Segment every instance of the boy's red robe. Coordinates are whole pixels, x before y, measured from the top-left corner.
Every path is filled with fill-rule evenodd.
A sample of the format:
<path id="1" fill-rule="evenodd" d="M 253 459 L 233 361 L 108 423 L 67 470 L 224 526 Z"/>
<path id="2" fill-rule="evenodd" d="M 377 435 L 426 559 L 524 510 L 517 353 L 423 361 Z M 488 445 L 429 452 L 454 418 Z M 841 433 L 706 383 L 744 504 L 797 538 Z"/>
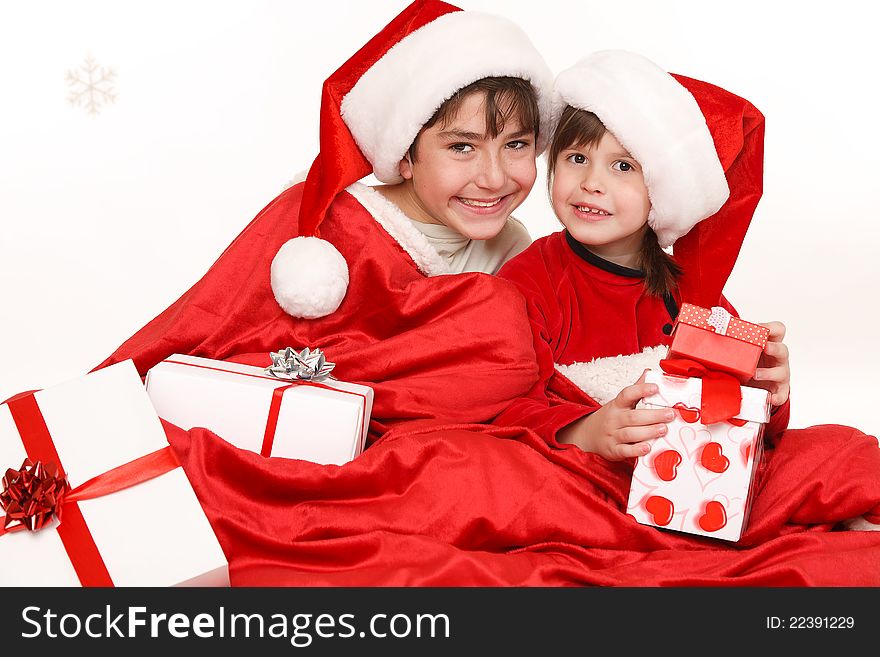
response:
<path id="1" fill-rule="evenodd" d="M 880 509 L 880 450 L 875 439 L 854 429 L 831 426 L 789 431 L 762 475 L 749 528 L 739 545 L 640 525 L 624 513 L 630 469 L 625 463 L 613 464 L 573 448 L 555 450 L 528 431 L 474 425 L 390 434 L 343 467 L 263 457 L 231 446 L 205 430 L 185 431 L 166 425 L 167 433 L 226 551 L 233 585 L 270 586 L 555 586 L 559 585 L 678 586 L 880 586 L 880 532 L 837 531 L 837 522 Z"/>
<path id="2" fill-rule="evenodd" d="M 527 429 L 451 423 L 487 421 L 537 382 L 537 369 L 524 302 L 509 283 L 482 274 L 424 277 L 401 248 L 348 193 L 337 197 L 322 234 L 337 246 L 351 266 L 351 283 L 344 304 L 332 316 L 316 321 L 293 320 L 277 307 L 269 286 L 269 264 L 282 243 L 295 235 L 300 188 L 293 188 L 271 203 L 233 243 L 201 281 L 100 365 L 132 357 L 141 373 L 174 352 L 269 365 L 268 352 L 288 346 L 320 346 L 337 364 L 338 377 L 374 386 L 376 393 L 371 434 L 375 441 L 360 457 L 342 467 L 260 456 L 238 449 L 204 429 L 185 431 L 166 423 L 167 434 L 228 556 L 234 585 L 562 585 L 747 584 L 751 585 L 880 584 L 880 532 L 833 531 L 838 521 L 880 511 L 880 451 L 874 438 L 842 426 L 788 432 L 766 472 L 753 509 L 753 522 L 740 546 L 640 526 L 623 513 L 629 482 L 628 465 L 611 463 L 573 448 L 555 449 Z"/>
<path id="3" fill-rule="evenodd" d="M 346 191 L 337 196 L 322 226 L 322 237 L 333 243 L 345 258 L 351 270 L 347 295 L 336 312 L 318 320 L 296 319 L 285 313 L 275 300 L 270 285 L 270 261 L 284 242 L 297 236 L 297 219 L 303 184 L 288 189 L 265 208 L 231 244 L 202 279 L 171 306 L 123 344 L 99 368 L 131 357 L 141 374 L 174 352 L 265 366 L 272 364 L 268 353 L 289 347 L 319 347 L 336 366 L 333 376 L 375 388 L 371 439 L 393 427 L 415 421 L 469 422 L 488 421 L 535 382 L 537 369 L 524 302 L 512 284 L 482 273 L 428 277 L 421 273 L 401 244 L 392 239 L 368 211 Z"/>

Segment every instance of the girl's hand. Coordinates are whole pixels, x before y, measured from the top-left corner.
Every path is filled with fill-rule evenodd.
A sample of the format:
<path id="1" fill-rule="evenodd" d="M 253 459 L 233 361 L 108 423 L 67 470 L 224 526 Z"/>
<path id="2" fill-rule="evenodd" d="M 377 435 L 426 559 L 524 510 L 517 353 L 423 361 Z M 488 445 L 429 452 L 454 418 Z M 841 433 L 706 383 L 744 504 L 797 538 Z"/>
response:
<path id="1" fill-rule="evenodd" d="M 763 352 L 760 357 L 754 378 L 747 385 L 763 388 L 771 393 L 771 406 L 780 406 L 788 400 L 790 392 L 790 376 L 789 353 L 787 346 L 783 342 L 786 329 L 783 323 L 776 321 L 759 324 L 770 329 L 769 337 Z"/>
<path id="2" fill-rule="evenodd" d="M 667 434 L 667 423 L 674 419 L 674 412 L 670 409 L 635 409 L 636 405 L 642 398 L 655 394 L 658 390 L 656 385 L 644 383 L 644 372 L 638 382 L 625 388 L 612 400 L 593 413 L 573 423 L 557 433 L 558 442 L 575 444 L 585 451 L 595 453 L 611 461 L 617 461 L 646 455 L 651 449 L 650 441 Z"/>

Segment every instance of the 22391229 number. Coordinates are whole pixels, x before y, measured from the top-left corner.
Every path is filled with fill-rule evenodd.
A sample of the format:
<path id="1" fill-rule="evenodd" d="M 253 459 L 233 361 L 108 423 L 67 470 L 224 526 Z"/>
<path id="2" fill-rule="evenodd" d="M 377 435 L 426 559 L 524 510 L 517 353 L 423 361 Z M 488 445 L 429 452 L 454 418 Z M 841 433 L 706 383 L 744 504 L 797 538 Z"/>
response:
<path id="1" fill-rule="evenodd" d="M 768 616 L 766 619 L 766 629 L 853 629 L 855 625 L 854 617 L 848 616 L 793 616 L 785 618 L 774 616 Z"/>

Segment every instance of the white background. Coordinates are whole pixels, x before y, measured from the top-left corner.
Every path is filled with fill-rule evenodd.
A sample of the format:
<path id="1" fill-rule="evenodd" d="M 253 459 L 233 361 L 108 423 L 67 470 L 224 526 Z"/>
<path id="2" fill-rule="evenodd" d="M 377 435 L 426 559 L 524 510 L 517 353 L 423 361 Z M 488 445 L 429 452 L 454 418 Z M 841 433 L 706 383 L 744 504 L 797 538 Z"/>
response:
<path id="1" fill-rule="evenodd" d="M 296 173 L 308 167 L 316 152 L 321 81 L 405 6 L 404 1 L 302 3 L 290 1 L 17 2 L 0 0 L 0 355 L 0 400 L 22 390 L 48 386 L 87 372 L 194 283 L 245 225 Z M 465 8 L 503 14 L 524 27 L 555 73 L 597 48 L 623 48 L 641 52 L 668 70 L 713 82 L 751 100 L 766 116 L 765 192 L 726 293 L 744 317 L 754 321 L 781 320 L 787 324 L 793 376 L 793 428 L 824 423 L 848 424 L 877 435 L 880 363 L 873 344 L 879 316 L 874 288 L 880 269 L 877 185 L 880 144 L 876 66 L 880 60 L 875 17 L 866 15 L 870 2 L 709 2 L 703 0 L 600 2 L 470 0 Z M 80 66 L 87 54 L 114 70 L 117 99 L 94 116 L 68 103 L 65 73 Z M 531 197 L 517 212 L 535 238 L 558 230 L 543 191 L 544 159 Z"/>

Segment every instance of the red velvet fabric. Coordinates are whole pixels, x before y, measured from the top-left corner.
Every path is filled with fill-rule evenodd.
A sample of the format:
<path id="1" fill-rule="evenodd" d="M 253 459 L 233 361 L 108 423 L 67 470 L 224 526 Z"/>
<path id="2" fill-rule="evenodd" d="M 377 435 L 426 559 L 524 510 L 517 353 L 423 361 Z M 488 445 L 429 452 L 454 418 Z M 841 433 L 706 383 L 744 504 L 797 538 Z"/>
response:
<path id="1" fill-rule="evenodd" d="M 334 377 L 374 387 L 375 393 L 370 441 L 393 426 L 419 421 L 466 422 L 491 420 L 514 398 L 526 392 L 536 379 L 535 358 L 523 300 L 511 284 L 481 273 L 426 278 L 403 250 L 349 193 L 339 194 L 322 226 L 324 238 L 332 242 L 348 261 L 351 279 L 346 297 L 335 314 L 316 320 L 296 319 L 284 313 L 275 300 L 270 285 L 270 263 L 282 244 L 297 235 L 297 216 L 303 187 L 301 183 L 280 195 L 237 237 L 202 279 L 172 305 L 122 345 L 99 368 L 131 357 L 141 374 L 174 352 L 264 366 L 270 365 L 269 353 L 287 347 L 320 347 L 335 364 Z"/>
<path id="2" fill-rule="evenodd" d="M 624 513 L 631 465 L 612 463 L 574 448 L 554 449 L 530 431 L 468 424 L 386 436 L 346 466 L 323 466 L 300 461 L 263 457 L 234 447 L 203 429 L 186 432 L 166 424 L 168 437 L 195 488 L 229 558 L 233 586 L 529 586 L 599 585 L 610 586 L 873 586 L 880 585 L 880 532 L 837 531 L 836 522 L 880 509 L 880 450 L 875 439 L 851 428 L 830 426 L 789 431 L 778 448 L 768 450 L 767 464 L 761 473 L 749 528 L 739 545 L 642 526 Z"/>
<path id="3" fill-rule="evenodd" d="M 681 296 L 688 302 L 705 307 L 712 306 L 721 294 L 735 264 L 763 190 L 763 181 L 765 120 L 763 114 L 747 100 L 711 84 L 679 75 L 672 76 L 693 94 L 705 117 L 730 188 L 730 197 L 717 213 L 699 223 L 673 245 L 673 253 L 684 271 L 680 284 Z"/>
<path id="4" fill-rule="evenodd" d="M 228 556 L 233 585 L 664 585 L 765 585 L 880 584 L 880 533 L 834 531 L 837 521 L 867 513 L 880 514 L 880 452 L 874 439 L 850 428 L 828 427 L 789 433 L 771 460 L 752 512 L 753 523 L 740 547 L 639 525 L 623 513 L 630 475 L 626 464 L 612 464 L 573 448 L 555 448 L 527 429 L 439 423 L 484 422 L 531 389 L 539 377 L 524 300 L 510 283 L 481 273 L 425 279 L 409 258 L 349 194 L 340 194 L 321 228 L 351 264 L 352 276 L 348 294 L 338 312 L 320 320 L 293 320 L 276 306 L 269 285 L 269 262 L 283 241 L 294 236 L 301 189 L 296 186 L 271 203 L 226 251 L 201 281 L 117 350 L 103 365 L 132 357 L 141 372 L 175 352 L 268 365 L 268 352 L 288 346 L 321 346 L 336 363 L 338 377 L 374 386 L 376 395 L 370 434 L 375 441 L 357 459 L 341 467 L 262 456 L 238 449 L 204 429 L 183 430 L 165 423 L 166 433 Z M 562 384 L 550 391 L 564 400 L 579 392 Z"/>

